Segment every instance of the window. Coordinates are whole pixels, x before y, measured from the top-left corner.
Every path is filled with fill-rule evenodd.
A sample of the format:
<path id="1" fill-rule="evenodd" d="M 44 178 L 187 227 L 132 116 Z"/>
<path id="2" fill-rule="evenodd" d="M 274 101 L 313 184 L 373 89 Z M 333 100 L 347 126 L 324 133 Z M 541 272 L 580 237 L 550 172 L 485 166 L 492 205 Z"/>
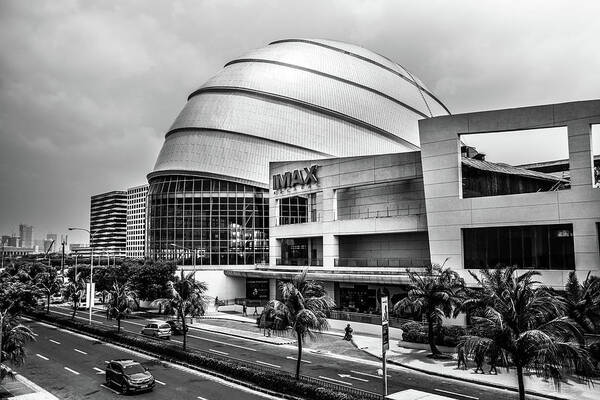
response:
<path id="1" fill-rule="evenodd" d="M 280 199 L 279 202 L 280 225 L 304 223 L 308 222 L 308 196 L 293 196 Z"/>
<path id="2" fill-rule="evenodd" d="M 551 225 L 496 227 L 463 229 L 464 263 L 466 269 L 478 269 L 493 268 L 501 266 L 516 266 L 523 269 L 556 269 L 561 270 L 574 268 L 574 253 L 573 230 L 572 224 Z"/>
<path id="3" fill-rule="evenodd" d="M 592 182 L 594 187 L 600 188 L 600 124 L 595 124 L 591 126 L 591 134 L 592 168 Z"/>

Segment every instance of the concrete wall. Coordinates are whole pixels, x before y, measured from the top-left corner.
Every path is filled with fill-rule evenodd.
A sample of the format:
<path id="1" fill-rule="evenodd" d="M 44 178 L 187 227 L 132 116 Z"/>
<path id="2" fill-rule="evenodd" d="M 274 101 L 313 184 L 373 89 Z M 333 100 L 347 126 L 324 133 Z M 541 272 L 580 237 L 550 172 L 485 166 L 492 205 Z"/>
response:
<path id="1" fill-rule="evenodd" d="M 591 125 L 600 123 L 600 100 L 587 101 L 475 113 L 433 118 L 420 121 L 421 153 L 427 213 L 430 248 L 432 262 L 442 263 L 448 257 L 446 265 L 458 269 L 463 269 L 463 249 L 461 229 L 475 227 L 569 223 L 573 224 L 576 269 L 582 277 L 590 270 L 600 275 L 600 252 L 598 246 L 598 233 L 596 223 L 600 221 L 600 189 L 592 187 Z M 523 130 L 537 128 L 546 128 L 566 126 L 568 131 L 569 157 L 571 184 L 571 190 L 463 199 L 460 192 L 460 134 Z M 545 271 L 542 276 L 545 283 L 555 286 L 563 286 L 569 271 Z"/>
<path id="2" fill-rule="evenodd" d="M 359 235 L 385 233 L 426 231 L 427 223 L 422 192 L 421 164 L 418 152 L 405 153 L 371 156 L 270 163 L 270 175 L 283 174 L 288 171 L 301 170 L 315 164 L 319 166 L 317 171 L 318 183 L 309 185 L 298 185 L 293 188 L 275 191 L 271 187 L 270 206 L 270 266 L 275 267 L 276 259 L 281 256 L 281 238 L 308 237 L 323 237 L 323 266 L 333 268 L 335 258 L 339 257 L 339 237 L 345 235 Z M 277 200 L 284 197 L 317 192 L 319 221 L 279 226 Z M 365 211 L 372 206 L 383 213 L 376 213 L 369 218 L 350 217 L 349 210 L 356 209 Z"/>
<path id="3" fill-rule="evenodd" d="M 195 275 L 196 280 L 207 282 L 208 288 L 206 295 L 213 298 L 218 296 L 221 299 L 225 299 L 242 298 L 246 297 L 246 282 L 245 278 L 229 277 L 224 274 L 222 269 L 216 270 L 207 270 L 197 271 Z"/>
<path id="4" fill-rule="evenodd" d="M 350 236 L 339 236 L 339 253 L 341 258 L 390 258 L 413 259 L 429 259 L 429 242 L 426 232 L 410 232 L 406 233 L 396 233 L 372 235 Z"/>

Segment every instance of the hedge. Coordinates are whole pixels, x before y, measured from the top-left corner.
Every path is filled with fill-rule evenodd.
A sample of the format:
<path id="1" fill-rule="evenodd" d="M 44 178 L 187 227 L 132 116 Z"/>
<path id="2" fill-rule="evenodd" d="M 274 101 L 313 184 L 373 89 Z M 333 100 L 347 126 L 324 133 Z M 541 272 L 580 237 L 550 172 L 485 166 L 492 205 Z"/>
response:
<path id="1" fill-rule="evenodd" d="M 291 375 L 281 374 L 275 374 L 256 369 L 235 360 L 223 360 L 193 351 L 183 351 L 180 347 L 165 341 L 158 342 L 124 333 L 118 333 L 114 330 L 99 326 L 91 326 L 65 317 L 37 312 L 29 312 L 31 317 L 53 323 L 117 343 L 129 346 L 152 353 L 157 355 L 221 374 L 239 381 L 243 381 L 268 390 L 305 399 L 342 400 L 357 400 L 361 398 L 350 394 L 318 386 L 315 384 L 298 381 Z"/>
<path id="2" fill-rule="evenodd" d="M 451 347 L 456 347 L 460 341 L 460 337 L 466 335 L 466 328 L 459 326 L 442 326 L 435 334 L 435 344 Z M 424 324 L 414 321 L 404 323 L 400 327 L 403 331 L 402 336 L 402 340 L 408 342 L 427 344 L 429 344 L 427 327 Z"/>

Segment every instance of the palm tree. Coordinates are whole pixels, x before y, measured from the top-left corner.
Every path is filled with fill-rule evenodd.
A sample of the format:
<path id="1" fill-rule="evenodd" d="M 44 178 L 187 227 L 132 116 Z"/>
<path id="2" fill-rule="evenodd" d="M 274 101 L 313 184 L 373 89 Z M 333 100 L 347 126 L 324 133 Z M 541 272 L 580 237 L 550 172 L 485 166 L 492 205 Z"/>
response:
<path id="1" fill-rule="evenodd" d="M 583 338 L 576 325 L 572 320 L 564 316 L 567 308 L 565 301 L 532 278 L 540 273 L 533 271 L 529 271 L 517 277 L 514 266 L 504 269 L 480 271 L 482 278 L 472 274 L 481 287 L 479 304 L 487 304 L 480 315 L 473 317 L 474 325 L 479 335 L 465 336 L 462 341 L 467 355 L 484 351 L 491 346 L 497 348 L 500 356 L 512 362 L 516 368 L 520 399 L 525 400 L 523 371 L 527 369 L 546 378 L 552 378 L 558 386 L 563 370 L 584 377 L 594 369 L 587 352 L 582 346 Z"/>
<path id="2" fill-rule="evenodd" d="M 83 297 L 84 287 L 84 282 L 81 277 L 81 273 L 78 273 L 73 279 L 65 288 L 65 298 L 72 302 L 73 313 L 72 314 L 71 319 L 74 319 L 81 299 Z"/>
<path id="3" fill-rule="evenodd" d="M 28 342 L 35 341 L 34 333 L 27 327 L 21 324 L 17 315 L 12 314 L 4 316 L 0 319 L 0 381 L 9 376 L 14 376 L 12 371 L 5 363 L 7 361 L 17 366 L 21 365 L 26 357 L 25 346 Z"/>
<path id="4" fill-rule="evenodd" d="M 60 292 L 63 285 L 62 278 L 58 276 L 57 271 L 53 268 L 49 268 L 46 272 L 38 273 L 35 277 L 35 281 L 37 286 L 40 290 L 46 297 L 47 302 L 46 306 L 46 312 L 49 313 L 50 300 L 52 295 Z"/>
<path id="5" fill-rule="evenodd" d="M 208 288 L 206 282 L 199 282 L 195 281 L 193 272 L 181 279 L 174 282 L 169 281 L 167 284 L 168 297 L 154 300 L 152 304 L 161 304 L 165 308 L 165 312 L 171 312 L 175 310 L 182 321 L 183 337 L 183 350 L 186 351 L 187 341 L 187 336 L 188 328 L 186 318 L 188 316 L 192 318 L 200 315 L 204 315 L 208 303 L 205 294 Z"/>
<path id="6" fill-rule="evenodd" d="M 133 292 L 127 284 L 122 284 L 114 281 L 112 289 L 109 293 L 109 299 L 107 305 L 107 316 L 117 319 L 117 332 L 120 333 L 121 321 L 126 315 L 130 314 L 132 307 L 136 300 L 135 292 Z"/>
<path id="7" fill-rule="evenodd" d="M 306 279 L 307 271 L 295 276 L 290 282 L 282 282 L 280 286 L 283 297 L 283 307 L 279 304 L 274 304 L 275 315 L 273 316 L 288 322 L 290 324 L 280 324 L 287 326 L 291 325 L 293 331 L 297 339 L 298 352 L 296 370 L 296 379 L 299 379 L 302 354 L 303 344 L 307 337 L 311 339 L 315 338 L 314 331 L 320 332 L 329 328 L 327 319 L 327 315 L 331 308 L 335 306 L 334 301 L 328 296 L 326 291 L 320 282 L 309 280 Z M 283 318 L 282 311 L 285 316 Z"/>
<path id="8" fill-rule="evenodd" d="M 575 272 L 571 271 L 567 282 L 565 286 L 565 297 L 567 308 L 566 315 L 574 321 L 587 333 L 597 333 L 600 329 L 600 278 L 596 276 L 592 276 L 588 273 L 585 280 L 580 283 Z"/>
<path id="9" fill-rule="evenodd" d="M 436 264 L 427 266 L 424 273 L 406 270 L 411 283 L 407 296 L 394 305 L 394 311 L 407 311 L 420 312 L 425 316 L 428 327 L 428 340 L 431 352 L 433 357 L 438 357 L 442 355 L 435 343 L 435 331 L 442 326 L 442 317 L 456 317 L 460 308 L 460 304 L 464 300 L 465 290 L 464 280 L 455 272 L 448 268 Z"/>

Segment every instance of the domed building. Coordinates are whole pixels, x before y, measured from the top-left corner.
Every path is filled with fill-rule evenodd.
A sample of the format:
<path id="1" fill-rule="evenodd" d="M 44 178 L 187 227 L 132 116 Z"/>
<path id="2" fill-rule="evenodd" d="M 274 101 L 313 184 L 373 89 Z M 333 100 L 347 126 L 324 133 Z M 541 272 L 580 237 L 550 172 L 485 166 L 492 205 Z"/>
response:
<path id="1" fill-rule="evenodd" d="M 421 81 L 403 67 L 378 54 L 354 45 L 326 40 L 306 39 L 287 39 L 274 42 L 227 63 L 221 71 L 189 95 L 187 103 L 168 131 L 153 171 L 148 176 L 148 256 L 155 258 L 183 258 L 184 263 L 200 265 L 251 265 L 269 262 L 268 230 L 269 162 L 357 156 L 409 152 L 419 149 L 418 119 L 450 114 L 448 109 Z"/>

